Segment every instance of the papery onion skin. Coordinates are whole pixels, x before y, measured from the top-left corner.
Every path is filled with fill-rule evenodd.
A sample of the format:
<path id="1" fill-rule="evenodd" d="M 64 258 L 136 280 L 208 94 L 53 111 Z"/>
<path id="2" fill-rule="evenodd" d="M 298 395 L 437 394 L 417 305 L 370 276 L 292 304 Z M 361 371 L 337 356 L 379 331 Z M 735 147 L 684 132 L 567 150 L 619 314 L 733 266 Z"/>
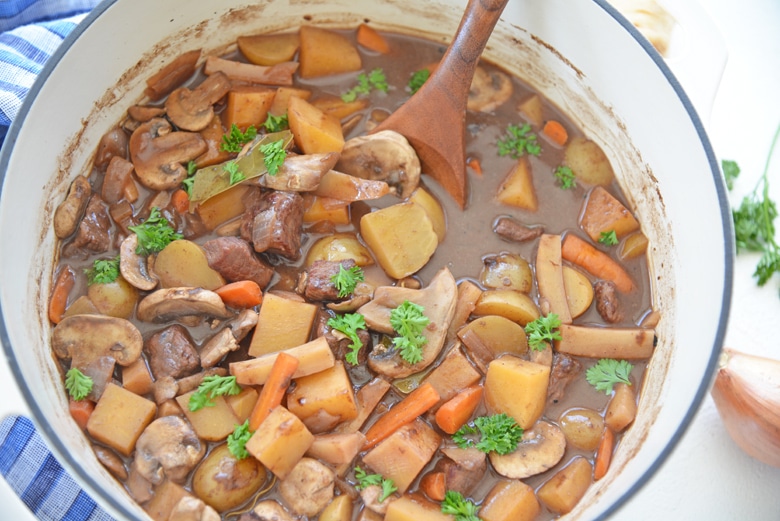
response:
<path id="1" fill-rule="evenodd" d="M 720 366 L 717 372 L 711 394 L 728 433 L 741 449 L 752 457 L 767 464 L 780 468 L 780 361 L 746 354 L 726 347 L 721 357 Z"/>

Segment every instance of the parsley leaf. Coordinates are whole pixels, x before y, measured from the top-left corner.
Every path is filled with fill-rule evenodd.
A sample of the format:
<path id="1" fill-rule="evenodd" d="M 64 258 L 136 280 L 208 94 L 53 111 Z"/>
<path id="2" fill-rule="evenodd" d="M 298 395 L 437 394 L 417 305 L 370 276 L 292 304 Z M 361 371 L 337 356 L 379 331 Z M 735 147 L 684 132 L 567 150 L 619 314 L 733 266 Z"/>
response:
<path id="1" fill-rule="evenodd" d="M 421 334 L 430 321 L 424 314 L 424 307 L 406 300 L 402 304 L 390 311 L 390 323 L 393 328 L 400 336 L 393 338 L 393 344 L 399 351 L 402 358 L 408 363 L 413 364 L 420 362 L 422 359 L 422 346 L 427 342 L 427 338 Z"/>
<path id="2" fill-rule="evenodd" d="M 353 365 L 358 365 L 358 354 L 362 344 L 357 332 L 358 329 L 368 329 L 363 315 L 359 313 L 347 313 L 340 316 L 330 318 L 326 324 L 332 328 L 341 332 L 347 336 L 352 342 L 350 346 L 351 351 L 345 355 L 345 360 Z"/>
<path id="3" fill-rule="evenodd" d="M 562 189 L 570 189 L 576 187 L 576 177 L 572 170 L 567 166 L 558 166 L 555 171 L 554 175 L 556 179 L 559 183 Z"/>
<path id="4" fill-rule="evenodd" d="M 153 207 L 149 216 L 144 223 L 136 226 L 131 226 L 127 228 L 138 235 L 138 246 L 135 252 L 140 255 L 147 255 L 158 252 L 165 248 L 170 242 L 183 238 L 182 234 L 176 233 L 167 220 L 163 218 L 158 207 Z"/>
<path id="5" fill-rule="evenodd" d="M 383 493 L 378 497 L 378 502 L 381 503 L 397 490 L 393 480 L 385 478 L 379 474 L 367 474 L 361 467 L 357 466 L 355 468 L 355 476 L 358 481 L 356 486 L 357 490 L 361 490 L 373 485 L 381 486 Z"/>
<path id="6" fill-rule="evenodd" d="M 245 132 L 242 132 L 238 126 L 233 123 L 228 133 L 222 136 L 222 141 L 220 145 L 220 150 L 233 153 L 237 153 L 240 152 L 245 144 L 251 142 L 257 135 L 257 130 L 254 125 L 250 125 Z"/>
<path id="7" fill-rule="evenodd" d="M 368 95 L 372 89 L 380 90 L 384 92 L 388 91 L 388 84 L 382 68 L 376 68 L 369 72 L 369 74 L 361 73 L 357 76 L 357 85 L 345 93 L 341 97 L 342 101 L 348 103 L 356 100 L 359 95 Z"/>
<path id="8" fill-rule="evenodd" d="M 528 342 L 531 349 L 538 351 L 544 350 L 547 342 L 551 342 L 555 340 L 561 340 L 560 332 L 555 329 L 560 327 L 561 322 L 557 314 L 551 313 L 546 316 L 541 316 L 525 326 L 525 332 L 529 335 Z"/>
<path id="9" fill-rule="evenodd" d="M 288 116 L 286 113 L 279 116 L 275 116 L 271 114 L 268 114 L 267 118 L 263 125 L 267 132 L 279 132 L 289 128 Z"/>
<path id="10" fill-rule="evenodd" d="M 233 432 L 228 435 L 227 440 L 228 451 L 237 459 L 240 460 L 247 458 L 249 454 L 245 447 L 247 442 L 253 434 L 249 428 L 249 421 L 248 419 L 242 424 L 236 426 Z"/>
<path id="11" fill-rule="evenodd" d="M 508 155 L 517 160 L 525 154 L 535 155 L 538 156 L 541 152 L 541 148 L 537 141 L 537 135 L 532 133 L 530 124 L 526 124 L 521 127 L 511 124 L 507 126 L 506 135 L 497 141 L 499 157 Z"/>
<path id="12" fill-rule="evenodd" d="M 408 83 L 408 86 L 412 94 L 416 93 L 428 79 L 430 76 L 430 71 L 426 68 L 415 71 L 412 75 Z"/>
<path id="13" fill-rule="evenodd" d="M 246 177 L 240 170 L 238 165 L 234 161 L 230 161 L 224 164 L 223 169 L 228 173 L 230 177 L 229 182 L 231 186 L 240 182 L 244 180 Z"/>
<path id="14" fill-rule="evenodd" d="M 479 507 L 469 499 L 464 498 L 462 494 L 456 491 L 448 490 L 441 505 L 441 512 L 445 514 L 453 515 L 456 521 L 480 521 L 478 515 Z"/>
<path id="15" fill-rule="evenodd" d="M 71 398 L 76 401 L 81 401 L 90 393 L 93 387 L 93 379 L 81 372 L 78 368 L 72 367 L 67 371 L 65 379 L 65 386 Z"/>
<path id="16" fill-rule="evenodd" d="M 605 359 L 600 359 L 597 363 L 586 371 L 586 380 L 595 387 L 597 391 L 602 391 L 609 395 L 612 393 L 613 385 L 621 382 L 631 386 L 629 378 L 633 365 L 625 360 Z"/>
<path id="17" fill-rule="evenodd" d="M 331 277 L 330 280 L 335 286 L 338 291 L 338 297 L 343 298 L 349 296 L 355 289 L 358 282 L 365 280 L 363 270 L 358 266 L 353 266 L 346 270 L 343 265 L 340 265 L 339 272 Z"/>
<path id="18" fill-rule="evenodd" d="M 619 241 L 618 241 L 615 230 L 610 230 L 605 232 L 601 232 L 598 241 L 600 243 L 608 246 L 612 246 L 617 245 Z"/>
<path id="19" fill-rule="evenodd" d="M 283 140 L 279 140 L 259 146 L 260 150 L 264 157 L 264 162 L 268 174 L 274 176 L 277 174 L 286 157 L 286 153 Z"/>
<path id="20" fill-rule="evenodd" d="M 241 387 L 237 384 L 235 376 L 227 376 L 211 375 L 204 377 L 196 392 L 191 395 L 188 404 L 190 411 L 194 412 L 203 408 L 214 406 L 212 399 L 218 396 L 229 395 L 235 395 L 241 393 Z"/>
<path id="21" fill-rule="evenodd" d="M 89 285 L 96 284 L 107 284 L 113 282 L 119 277 L 120 271 L 119 267 L 120 263 L 120 259 L 118 255 L 115 259 L 96 259 L 93 263 L 92 267 L 84 269 Z"/>
<path id="22" fill-rule="evenodd" d="M 727 186 L 728 190 L 732 190 L 735 181 L 739 175 L 741 171 L 738 165 L 735 161 L 731 160 L 722 160 L 721 165 L 724 176 Z"/>
<path id="23" fill-rule="evenodd" d="M 513 418 L 504 413 L 488 416 L 479 417 L 460 428 L 453 436 L 453 441 L 461 448 L 474 447 L 485 453 L 495 452 L 502 455 L 510 453 L 516 449 L 524 431 Z M 473 441 L 476 434 L 478 441 Z"/>

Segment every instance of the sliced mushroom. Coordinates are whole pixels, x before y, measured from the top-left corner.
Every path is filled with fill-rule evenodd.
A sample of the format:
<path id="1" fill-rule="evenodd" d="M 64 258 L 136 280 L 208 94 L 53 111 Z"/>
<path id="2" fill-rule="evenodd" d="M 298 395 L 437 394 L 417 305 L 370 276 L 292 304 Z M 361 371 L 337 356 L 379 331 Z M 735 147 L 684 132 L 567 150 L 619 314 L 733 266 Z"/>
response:
<path id="1" fill-rule="evenodd" d="M 154 118 L 149 121 L 140 125 L 131 135 L 129 143 L 130 156 L 139 180 L 144 186 L 153 190 L 167 190 L 178 186 L 187 177 L 187 170 L 182 164 L 194 159 L 207 150 L 207 143 L 199 133 L 181 131 L 173 132 L 170 124 L 167 120 L 160 118 Z"/>
<path id="2" fill-rule="evenodd" d="M 148 267 L 146 258 L 136 253 L 138 245 L 138 238 L 135 233 L 131 233 L 122 242 L 120 246 L 120 271 L 124 279 L 133 286 L 144 291 L 150 291 L 156 287 L 158 283 L 158 279 L 150 274 Z"/>
<path id="3" fill-rule="evenodd" d="M 388 184 L 395 187 L 397 195 L 402 198 L 408 197 L 417 188 L 420 179 L 421 169 L 420 161 L 414 149 L 402 135 L 394 131 L 386 130 L 373 134 L 352 138 L 345 143 L 337 168 L 341 172 L 365 179 L 379 181 L 384 181 Z"/>
<path id="4" fill-rule="evenodd" d="M 279 492 L 283 500 L 296 515 L 315 516 L 332 500 L 334 493 L 335 473 L 329 468 L 314 458 L 304 457 L 295 465 L 291 471 L 279 485 Z"/>
<path id="5" fill-rule="evenodd" d="M 213 105 L 227 94 L 231 87 L 231 82 L 223 72 L 216 72 L 208 77 L 193 90 L 186 87 L 181 87 L 173 91 L 166 100 L 165 107 L 168 117 L 178 128 L 195 132 L 205 129 L 211 122 L 214 116 Z"/>
<path id="6" fill-rule="evenodd" d="M 139 359 L 143 345 L 143 337 L 135 325 L 125 319 L 99 315 L 84 314 L 65 317 L 52 331 L 52 347 L 58 358 L 69 359 L 76 357 L 80 360 L 91 359 L 97 359 L 101 357 L 112 357 L 119 365 L 126 366 Z"/>
<path id="7" fill-rule="evenodd" d="M 228 318 L 233 315 L 225 306 L 221 298 L 215 292 L 201 288 L 179 287 L 160 289 L 148 295 L 139 302 L 136 312 L 137 319 L 146 322 L 162 322 L 182 317 L 202 315 L 221 318 Z"/>
<path id="8" fill-rule="evenodd" d="M 560 428 L 553 424 L 545 421 L 539 421 L 529 430 L 525 432 L 516 450 L 508 454 L 502 455 L 492 452 L 488 455 L 496 472 L 510 479 L 522 479 L 542 473 L 556 465 L 562 458 L 565 452 L 566 444 L 566 439 Z"/>
<path id="9" fill-rule="evenodd" d="M 513 92 L 512 82 L 509 76 L 502 72 L 495 70 L 489 72 L 481 67 L 477 67 L 471 85 L 468 97 L 467 109 L 471 111 L 480 112 L 491 112 L 509 99 Z"/>
<path id="10" fill-rule="evenodd" d="M 153 484 L 158 485 L 166 478 L 176 483 L 183 484 L 190 471 L 199 463 L 206 453 L 206 446 L 199 438 L 188 421 L 176 415 L 162 417 L 155 420 L 146 427 L 137 440 L 134 463 L 136 468 L 141 475 Z"/>
<path id="11" fill-rule="evenodd" d="M 336 152 L 302 155 L 288 155 L 276 175 L 263 175 L 256 178 L 259 185 L 270 189 L 287 191 L 306 192 L 316 190 L 320 183 L 322 176 L 333 168 L 339 159 L 340 154 Z"/>
<path id="12" fill-rule="evenodd" d="M 382 487 L 379 485 L 370 485 L 360 490 L 360 496 L 366 508 L 374 512 L 383 516 L 386 514 L 389 504 L 399 496 L 391 496 L 381 501 L 379 501 L 384 492 Z"/>
<path id="13" fill-rule="evenodd" d="M 228 353 L 238 349 L 239 345 L 230 328 L 226 327 L 210 338 L 202 347 L 200 351 L 200 363 L 203 368 L 209 368 L 215 365 Z"/>
<path id="14" fill-rule="evenodd" d="M 53 223 L 55 234 L 58 238 L 62 239 L 67 237 L 75 231 L 85 210 L 91 195 L 92 191 L 90 184 L 86 177 L 82 176 L 78 176 L 71 184 L 67 195 L 65 199 L 57 208 L 54 214 Z"/>
<path id="15" fill-rule="evenodd" d="M 215 509 L 208 505 L 200 499 L 189 495 L 184 495 L 179 501 L 168 516 L 167 521 L 220 521 L 221 517 Z"/>
<path id="16" fill-rule="evenodd" d="M 257 521 L 294 521 L 293 516 L 288 513 L 284 508 L 284 507 L 274 500 L 264 500 L 257 504 L 251 512 L 257 517 Z"/>
<path id="17" fill-rule="evenodd" d="M 161 117 L 165 114 L 165 109 L 159 106 L 141 105 L 135 105 L 128 108 L 128 116 L 139 123 L 144 123 L 154 118 Z"/>
<path id="18" fill-rule="evenodd" d="M 236 341 L 241 342 L 256 325 L 259 317 L 258 313 L 252 309 L 243 309 L 235 319 L 230 322 L 229 326 Z"/>
<path id="19" fill-rule="evenodd" d="M 408 300 L 423 307 L 425 316 L 430 320 L 423 334 L 427 340 L 422 349 L 422 360 L 415 364 L 408 364 L 394 348 L 384 349 L 378 345 L 369 355 L 369 367 L 380 374 L 393 378 L 401 378 L 423 370 L 433 362 L 441 351 L 449 325 L 454 315 L 457 296 L 457 285 L 450 271 L 445 266 L 434 276 L 426 288 L 418 290 L 393 286 L 384 286 L 376 288 L 373 300 L 357 310 L 365 317 L 366 323 L 370 329 L 389 334 L 395 334 L 390 323 L 390 315 L 392 310 Z"/>

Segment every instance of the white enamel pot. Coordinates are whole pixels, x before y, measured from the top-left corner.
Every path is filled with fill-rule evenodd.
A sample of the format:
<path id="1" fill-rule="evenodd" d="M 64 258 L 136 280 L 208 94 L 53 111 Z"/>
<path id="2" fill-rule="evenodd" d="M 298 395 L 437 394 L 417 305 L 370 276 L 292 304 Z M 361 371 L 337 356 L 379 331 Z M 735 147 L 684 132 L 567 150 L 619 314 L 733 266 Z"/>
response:
<path id="1" fill-rule="evenodd" d="M 486 56 L 518 74 L 566 112 L 606 151 L 651 243 L 653 301 L 664 316 L 657 330 L 659 340 L 643 390 L 637 419 L 623 440 L 607 476 L 594 485 L 567 519 L 596 519 L 609 517 L 648 480 L 674 448 L 708 390 L 727 323 L 732 283 L 733 239 L 725 187 L 699 115 L 668 66 L 621 16 L 602 0 L 511 0 L 486 50 Z M 101 136 L 120 119 L 126 107 L 141 98 L 145 79 L 181 52 L 202 47 L 206 52 L 221 51 L 239 35 L 299 26 L 303 22 L 333 26 L 353 26 L 367 19 L 377 27 L 431 36 L 446 42 L 457 26 L 466 1 L 338 0 L 120 0 L 103 2 L 66 41 L 43 71 L 10 131 L 0 157 L 2 188 L 0 195 L 0 335 L 10 371 L 18 384 L 19 400 L 3 398 L 3 413 L 18 412 L 30 415 L 60 461 L 98 502 L 119 519 L 147 519 L 145 514 L 96 460 L 88 443 L 68 414 L 65 396 L 49 346 L 50 326 L 45 313 L 56 249 L 51 216 L 74 177 L 86 171 Z"/>

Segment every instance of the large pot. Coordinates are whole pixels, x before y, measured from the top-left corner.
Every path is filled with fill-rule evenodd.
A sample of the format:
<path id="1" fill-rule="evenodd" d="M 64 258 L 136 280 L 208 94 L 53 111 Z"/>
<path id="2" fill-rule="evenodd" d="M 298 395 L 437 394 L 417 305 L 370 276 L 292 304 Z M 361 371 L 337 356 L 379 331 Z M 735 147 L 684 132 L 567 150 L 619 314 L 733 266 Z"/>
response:
<path id="1" fill-rule="evenodd" d="M 659 341 L 644 384 L 637 421 L 623 439 L 608 476 L 593 486 L 568 519 L 595 519 L 610 515 L 651 477 L 679 440 L 708 388 L 727 323 L 732 273 L 732 234 L 725 188 L 703 127 L 690 101 L 658 54 L 603 0 L 512 1 L 486 50 L 486 55 L 522 77 L 570 115 L 606 151 L 652 245 L 651 256 L 654 306 L 664 314 L 657 330 Z M 377 26 L 447 40 L 457 26 L 464 0 L 411 2 L 399 0 L 269 0 L 263 1 L 119 0 L 103 2 L 57 52 L 37 82 L 9 134 L 0 159 L 3 180 L 0 204 L 1 341 L 25 403 L 5 403 L 4 408 L 30 414 L 62 463 L 97 501 L 118 518 L 147 519 L 144 513 L 96 460 L 87 441 L 69 416 L 59 374 L 49 349 L 50 328 L 44 304 L 50 291 L 55 253 L 52 214 L 73 178 L 86 170 L 101 135 L 120 119 L 128 104 L 142 96 L 145 79 L 183 50 L 202 47 L 207 51 L 222 50 L 238 35 L 297 26 L 304 21 L 332 26 L 355 25 L 367 18 Z"/>

